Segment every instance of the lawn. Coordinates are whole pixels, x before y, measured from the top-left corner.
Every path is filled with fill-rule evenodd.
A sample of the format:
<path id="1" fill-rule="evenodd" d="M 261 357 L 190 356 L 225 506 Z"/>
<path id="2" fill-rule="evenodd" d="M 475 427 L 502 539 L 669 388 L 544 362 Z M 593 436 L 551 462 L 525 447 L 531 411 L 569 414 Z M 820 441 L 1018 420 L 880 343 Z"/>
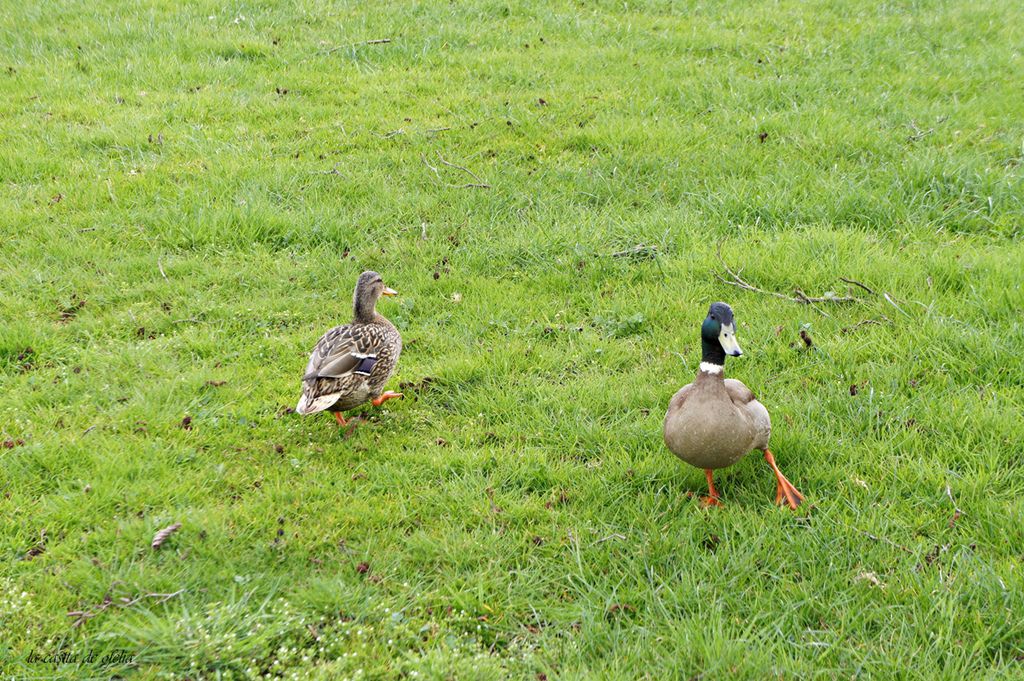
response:
<path id="1" fill-rule="evenodd" d="M 991 679 L 1024 677 L 1024 480 L 1020 447 L 1024 437 L 1024 240 L 1024 6 L 1015 1 L 697 2 L 446 3 L 0 1 L 0 631 L 0 676 L 11 678 L 750 679 Z M 660 427 L 669 396 L 692 379 L 700 358 L 699 324 L 714 300 L 732 304 L 745 354 L 725 369 L 752 388 L 774 416 L 773 453 L 808 502 L 795 512 L 774 507 L 775 477 L 757 454 L 716 477 L 725 506 L 702 509 L 703 475 L 666 451 Z M 324 329 L 350 319 L 352 286 L 363 269 L 375 269 L 402 295 L 378 306 L 401 330 L 406 346 L 390 388 L 404 391 L 345 439 L 331 417 L 292 414 L 308 352 Z M 155 532 L 182 523 L 158 551 L 149 547 Z M 730 285 L 729 268 L 758 291 Z"/>

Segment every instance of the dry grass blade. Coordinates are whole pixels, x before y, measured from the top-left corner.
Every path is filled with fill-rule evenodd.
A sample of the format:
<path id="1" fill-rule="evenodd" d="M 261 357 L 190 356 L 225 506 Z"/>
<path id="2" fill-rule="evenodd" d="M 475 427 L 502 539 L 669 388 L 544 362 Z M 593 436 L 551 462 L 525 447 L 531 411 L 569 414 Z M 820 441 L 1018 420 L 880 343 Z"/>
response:
<path id="1" fill-rule="evenodd" d="M 463 187 L 467 187 L 490 188 L 490 184 L 488 183 L 474 172 L 463 166 L 446 161 L 438 152 L 438 159 L 443 165 L 463 171 L 468 174 L 476 180 L 476 183 L 462 185 Z"/>
<path id="2" fill-rule="evenodd" d="M 949 484 L 947 484 L 945 488 L 946 495 L 950 500 L 954 508 L 954 512 L 949 522 L 949 527 L 953 528 L 957 521 L 963 514 L 962 510 L 958 506 L 952 494 Z"/>
<path id="3" fill-rule="evenodd" d="M 159 531 L 155 534 L 151 544 L 151 546 L 154 550 L 158 550 L 169 537 L 180 529 L 182 525 L 179 521 Z"/>

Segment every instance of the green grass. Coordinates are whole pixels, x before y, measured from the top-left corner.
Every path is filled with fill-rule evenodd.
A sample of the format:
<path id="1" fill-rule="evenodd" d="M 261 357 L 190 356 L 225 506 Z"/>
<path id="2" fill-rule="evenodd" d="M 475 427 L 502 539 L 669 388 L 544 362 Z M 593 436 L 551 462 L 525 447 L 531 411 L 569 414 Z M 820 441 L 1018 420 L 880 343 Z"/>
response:
<path id="1" fill-rule="evenodd" d="M 3 0 L 0 15 L 0 440 L 0 557 L 0 673 L 8 676 L 237 678 L 265 673 L 318 678 L 900 678 L 1020 678 L 1024 673 L 1024 503 L 1022 499 L 1024 132 L 1024 11 L 1016 1 L 726 2 L 424 3 L 18 2 Z M 711 300 L 732 303 L 746 355 L 726 368 L 759 395 L 774 417 L 773 447 L 781 467 L 811 502 L 796 514 L 773 507 L 774 477 L 756 455 L 718 477 L 725 507 L 702 510 L 703 475 L 667 453 L 659 429 L 669 396 L 692 377 L 699 358 L 699 325 Z M 355 276 L 372 267 L 403 295 L 380 305 L 406 338 L 397 378 L 408 399 L 387 404 L 345 441 L 329 417 L 301 418 L 282 409 L 295 404 L 308 351 L 325 327 L 348 320 Z M 845 276 L 867 284 L 859 303 L 806 306 L 722 284 L 714 249 L 767 291 L 846 294 Z M 30 656 L 94 652 L 93 662 L 55 666 Z M 158 552 L 148 547 L 155 531 L 178 520 L 184 525 Z M 640 243 L 656 249 L 654 258 L 611 257 Z M 127 651 L 130 662 L 100 664 L 110 651 Z M 121 597 L 179 592 L 125 606 Z M 95 612 L 80 628 L 68 611 Z"/>

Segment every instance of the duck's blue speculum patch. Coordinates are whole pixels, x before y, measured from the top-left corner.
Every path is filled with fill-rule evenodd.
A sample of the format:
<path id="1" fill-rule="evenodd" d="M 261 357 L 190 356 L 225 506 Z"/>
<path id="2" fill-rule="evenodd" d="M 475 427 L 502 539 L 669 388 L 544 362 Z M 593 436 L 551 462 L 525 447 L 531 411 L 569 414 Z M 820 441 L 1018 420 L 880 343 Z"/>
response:
<path id="1" fill-rule="evenodd" d="M 353 373 L 360 374 L 369 375 L 377 361 L 377 357 L 367 357 L 362 359 L 357 367 L 353 371 Z"/>

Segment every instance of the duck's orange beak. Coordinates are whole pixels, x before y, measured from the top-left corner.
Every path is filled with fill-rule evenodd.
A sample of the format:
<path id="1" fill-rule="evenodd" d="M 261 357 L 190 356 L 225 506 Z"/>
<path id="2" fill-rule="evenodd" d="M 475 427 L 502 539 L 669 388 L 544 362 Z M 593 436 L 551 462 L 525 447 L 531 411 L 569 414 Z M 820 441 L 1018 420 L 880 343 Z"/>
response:
<path id="1" fill-rule="evenodd" d="M 399 293 L 395 290 L 385 286 L 384 290 L 382 291 L 382 295 L 387 296 L 397 296 Z"/>

